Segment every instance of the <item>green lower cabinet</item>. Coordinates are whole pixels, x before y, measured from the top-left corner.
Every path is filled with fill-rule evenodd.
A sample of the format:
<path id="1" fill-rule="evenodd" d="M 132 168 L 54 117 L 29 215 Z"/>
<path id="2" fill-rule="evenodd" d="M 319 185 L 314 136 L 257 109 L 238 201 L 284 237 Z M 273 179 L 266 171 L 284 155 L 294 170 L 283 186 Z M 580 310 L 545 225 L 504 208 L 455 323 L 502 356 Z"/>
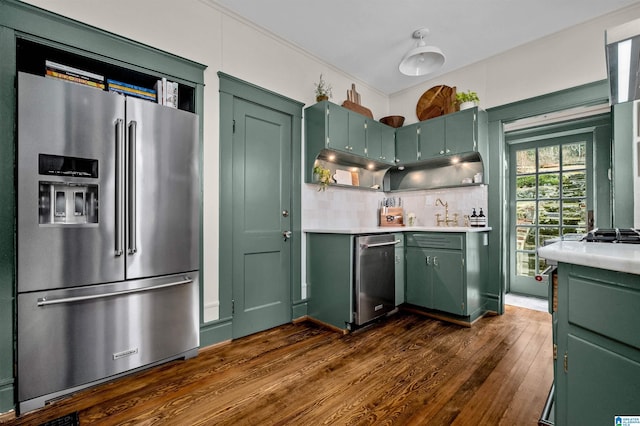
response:
<path id="1" fill-rule="evenodd" d="M 406 299 L 408 303 L 461 316 L 466 315 L 466 307 L 464 294 L 463 259 L 460 251 L 442 250 L 414 247 L 407 247 L 407 294 Z"/>
<path id="2" fill-rule="evenodd" d="M 308 233 L 307 238 L 307 277 L 308 299 L 308 316 L 340 329 L 345 329 L 352 322 L 353 300 L 352 296 L 353 282 L 353 256 L 354 236 L 347 234 Z"/>
<path id="3" fill-rule="evenodd" d="M 487 241 L 487 233 L 408 233 L 406 237 L 406 302 L 412 305 L 452 315 L 458 320 L 473 321 L 485 313 L 481 295 L 485 286 Z"/>
<path id="4" fill-rule="evenodd" d="M 433 308 L 432 285 L 430 275 L 430 269 L 427 264 L 426 259 L 428 255 L 427 250 L 417 247 L 406 247 L 406 302 L 411 304 L 429 308 Z"/>
<path id="5" fill-rule="evenodd" d="M 612 271 L 560 263 L 558 270 L 558 312 L 557 356 L 555 368 L 556 399 L 555 408 L 555 426 L 619 424 L 614 419 L 619 416 L 631 416 L 640 417 L 640 320 L 640 276 Z"/>

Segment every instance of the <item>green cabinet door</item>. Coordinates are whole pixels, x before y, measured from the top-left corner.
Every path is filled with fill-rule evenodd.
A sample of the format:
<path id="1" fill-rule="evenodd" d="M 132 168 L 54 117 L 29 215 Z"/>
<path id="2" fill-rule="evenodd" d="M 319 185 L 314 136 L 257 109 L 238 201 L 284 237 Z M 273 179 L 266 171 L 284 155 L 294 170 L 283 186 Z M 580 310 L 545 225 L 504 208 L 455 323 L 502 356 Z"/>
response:
<path id="1" fill-rule="evenodd" d="M 412 304 L 428 308 L 432 308 L 432 293 L 431 270 L 427 262 L 430 250 L 418 247 L 406 247 L 406 302 Z"/>
<path id="2" fill-rule="evenodd" d="M 435 158 L 443 156 L 452 155 L 478 150 L 478 107 L 426 120 L 420 123 L 419 140 L 420 157 L 423 159 Z"/>
<path id="3" fill-rule="evenodd" d="M 367 118 L 360 114 L 346 110 L 348 113 L 348 142 L 347 151 L 351 153 L 362 157 L 366 157 L 366 124 Z"/>
<path id="4" fill-rule="evenodd" d="M 380 150 L 381 154 L 380 161 L 389 164 L 395 164 L 395 129 L 389 126 L 383 124 L 377 123 L 381 130 L 381 148 Z"/>
<path id="5" fill-rule="evenodd" d="M 414 305 L 454 315 L 458 321 L 462 318 L 470 323 L 486 313 L 485 301 L 482 295 L 485 291 L 486 273 L 485 267 L 488 249 L 488 236 L 485 232 L 462 233 L 436 232 L 406 232 L 406 255 L 405 259 L 406 302 Z"/>
<path id="6" fill-rule="evenodd" d="M 382 155 L 381 149 L 382 147 L 382 130 L 380 126 L 376 122 L 372 120 L 366 120 L 366 141 L 367 157 L 377 161 L 381 161 Z"/>
<path id="7" fill-rule="evenodd" d="M 376 161 L 388 164 L 395 164 L 395 130 L 391 127 L 367 118 L 366 126 L 367 157 Z"/>
<path id="8" fill-rule="evenodd" d="M 429 248 L 407 247 L 406 252 L 406 301 L 412 304 L 457 315 L 466 315 L 464 284 L 464 275 L 462 257 L 462 252 L 455 250 L 444 250 Z"/>
<path id="9" fill-rule="evenodd" d="M 431 250 L 431 260 L 432 291 L 433 301 L 433 308 L 442 311 L 459 315 L 466 315 L 465 296 L 464 286 L 465 282 L 463 267 L 463 257 L 461 251 L 445 250 Z"/>
<path id="10" fill-rule="evenodd" d="M 475 107 L 452 114 L 445 117 L 445 134 L 446 138 L 445 145 L 445 150 L 448 155 L 463 153 L 477 150 L 477 107 Z"/>
<path id="11" fill-rule="evenodd" d="M 640 359 L 633 360 L 588 340 L 584 336 L 580 337 L 569 334 L 567 340 L 567 350 L 568 356 L 566 376 L 566 389 L 563 385 L 559 390 L 566 391 L 566 405 L 561 405 L 564 414 L 559 416 L 557 424 L 574 425 L 601 425 L 614 424 L 614 417 L 622 415 L 629 415 L 640 416 Z"/>
<path id="12" fill-rule="evenodd" d="M 407 126 L 396 129 L 395 152 L 396 163 L 404 165 L 419 160 L 419 125 L 417 124 Z"/>
<path id="13" fill-rule="evenodd" d="M 326 148 L 336 150 L 349 152 L 349 131 L 350 127 L 349 120 L 349 115 L 348 110 L 325 101 L 325 108 L 326 118 L 324 123 L 326 127 Z"/>
<path id="14" fill-rule="evenodd" d="M 354 236 L 346 234 L 307 233 L 307 263 L 308 313 L 310 317 L 343 330 L 352 322 L 353 302 L 353 246 Z"/>
<path id="15" fill-rule="evenodd" d="M 449 154 L 448 153 L 445 148 L 445 117 L 437 117 L 424 121 L 420 123 L 419 140 L 420 158 L 425 159 L 438 157 Z"/>

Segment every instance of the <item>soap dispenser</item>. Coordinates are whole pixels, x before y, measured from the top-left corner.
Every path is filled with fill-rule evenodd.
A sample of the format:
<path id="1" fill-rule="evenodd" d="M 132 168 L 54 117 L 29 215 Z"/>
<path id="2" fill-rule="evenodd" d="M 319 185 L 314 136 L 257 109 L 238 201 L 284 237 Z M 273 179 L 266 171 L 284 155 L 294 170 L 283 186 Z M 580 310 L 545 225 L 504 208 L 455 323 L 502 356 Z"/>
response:
<path id="1" fill-rule="evenodd" d="M 482 208 L 480 208 L 480 211 L 478 215 L 478 227 L 486 227 L 487 223 L 487 221 L 486 217 L 483 212 Z"/>
<path id="2" fill-rule="evenodd" d="M 470 217 L 470 226 L 473 227 L 478 227 L 478 218 L 475 207 L 472 209 L 472 213 Z"/>

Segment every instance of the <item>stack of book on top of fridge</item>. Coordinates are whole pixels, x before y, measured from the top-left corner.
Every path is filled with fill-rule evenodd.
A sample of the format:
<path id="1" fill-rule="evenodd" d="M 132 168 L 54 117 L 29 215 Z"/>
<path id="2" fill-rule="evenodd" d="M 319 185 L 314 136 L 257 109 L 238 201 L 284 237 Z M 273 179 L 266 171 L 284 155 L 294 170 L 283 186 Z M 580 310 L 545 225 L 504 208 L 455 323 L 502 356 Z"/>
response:
<path id="1" fill-rule="evenodd" d="M 151 101 L 156 102 L 157 98 L 156 90 L 150 89 L 135 85 L 111 79 L 107 79 L 108 89 L 111 92 L 122 94 L 139 98 Z"/>
<path id="2" fill-rule="evenodd" d="M 178 83 L 169 81 L 165 78 L 159 79 L 154 87 L 158 93 L 157 102 L 162 105 L 168 106 L 174 108 L 178 108 Z"/>
<path id="3" fill-rule="evenodd" d="M 104 76 L 69 66 L 47 60 L 45 61 L 46 71 L 46 76 L 55 78 L 104 90 L 105 88 Z"/>

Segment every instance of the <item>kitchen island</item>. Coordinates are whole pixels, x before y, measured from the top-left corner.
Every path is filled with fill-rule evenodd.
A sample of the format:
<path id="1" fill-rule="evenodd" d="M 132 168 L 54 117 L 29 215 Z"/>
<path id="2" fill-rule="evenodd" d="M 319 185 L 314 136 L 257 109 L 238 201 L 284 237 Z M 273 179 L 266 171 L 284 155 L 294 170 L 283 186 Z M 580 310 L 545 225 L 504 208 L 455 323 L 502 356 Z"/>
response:
<path id="1" fill-rule="evenodd" d="M 640 416 L 640 320 L 640 244 L 603 243 L 576 241 L 562 241 L 538 249 L 539 256 L 558 264 L 557 317 L 557 330 L 555 338 L 556 352 L 554 369 L 555 373 L 555 425 L 586 425 L 619 424 L 613 420 L 620 416 Z"/>
<path id="2" fill-rule="evenodd" d="M 333 328 L 344 331 L 351 330 L 353 322 L 355 291 L 355 242 L 358 236 L 385 233 L 393 234 L 396 238 L 395 267 L 396 306 L 402 306 L 435 317 L 467 326 L 485 314 L 486 272 L 488 245 L 488 232 L 492 228 L 450 227 L 400 227 L 359 227 L 335 229 L 304 229 L 307 236 L 307 285 L 309 290 L 308 307 L 308 316 Z"/>

